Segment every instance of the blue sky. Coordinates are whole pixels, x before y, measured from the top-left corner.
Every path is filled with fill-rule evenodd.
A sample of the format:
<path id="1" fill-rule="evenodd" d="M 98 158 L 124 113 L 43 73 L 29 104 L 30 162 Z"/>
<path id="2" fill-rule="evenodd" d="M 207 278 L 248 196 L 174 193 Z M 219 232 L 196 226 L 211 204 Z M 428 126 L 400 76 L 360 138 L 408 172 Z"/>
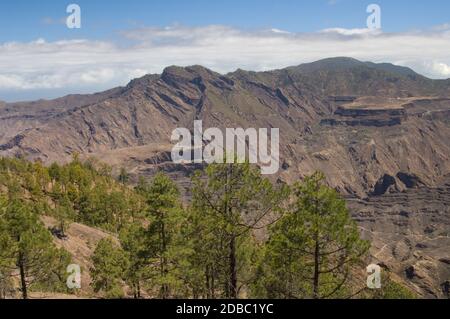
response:
<path id="1" fill-rule="evenodd" d="M 125 1 L 85 0 L 66 1 L 62 0 L 16 0 L 12 1 L 0 1 L 0 41 L 30 41 L 40 37 L 50 41 L 55 40 L 76 38 L 103 39 L 115 37 L 119 30 L 134 28 L 138 26 L 157 26 L 162 27 L 173 24 L 181 24 L 191 26 L 197 26 L 215 24 L 227 25 L 245 29 L 274 28 L 295 32 L 310 32 L 333 27 L 350 28 L 364 28 L 367 15 L 365 9 L 369 3 L 378 3 L 383 8 L 383 30 L 390 32 L 400 32 L 418 28 L 423 29 L 450 22 L 450 1 L 444 0 L 411 1 L 407 0 L 380 0 L 376 1 L 356 0 L 225 0 L 221 1 L 203 0 L 130 0 Z M 69 3 L 78 3 L 82 9 L 83 17 L 83 28 L 79 30 L 68 30 L 61 22 L 67 15 L 65 9 Z"/>
<path id="2" fill-rule="evenodd" d="M 239 68 L 261 70 L 283 67 L 328 57 L 344 55 L 377 62 L 390 62 L 412 67 L 423 74 L 435 78 L 450 78 L 450 0 L 369 0 L 182 0 L 129 0 L 125 1 L 83 0 L 62 1 L 58 0 L 21 0 L 9 1 L 1 0 L 0 5 L 0 100 L 17 100 L 42 97 L 47 98 L 71 92 L 92 92 L 127 83 L 131 78 L 151 72 L 158 73 L 167 65 L 201 64 L 223 73 Z M 366 33 L 367 6 L 372 3 L 380 5 L 382 12 L 382 33 Z M 69 3 L 77 3 L 82 9 L 82 28 L 77 30 L 65 27 L 66 8 Z"/>

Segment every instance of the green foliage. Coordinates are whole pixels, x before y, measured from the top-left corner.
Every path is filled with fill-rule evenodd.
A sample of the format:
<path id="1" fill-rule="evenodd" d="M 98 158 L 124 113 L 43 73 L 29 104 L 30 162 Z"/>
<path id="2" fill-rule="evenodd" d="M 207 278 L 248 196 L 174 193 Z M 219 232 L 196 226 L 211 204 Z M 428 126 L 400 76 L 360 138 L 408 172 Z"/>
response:
<path id="1" fill-rule="evenodd" d="M 262 280 L 254 286 L 254 294 L 261 297 L 280 298 L 339 298 L 351 295 L 350 281 L 352 266 L 356 266 L 368 250 L 369 244 L 359 238 L 359 234 L 356 224 L 351 218 L 345 204 L 335 190 L 331 189 L 323 184 L 324 176 L 320 173 L 316 173 L 294 186 L 294 207 L 270 229 L 270 239 L 266 245 L 265 254 L 258 271 L 262 274 Z"/>
<path id="2" fill-rule="evenodd" d="M 151 273 L 150 275 L 153 289 L 156 289 L 159 297 L 164 299 L 172 296 L 176 296 L 179 289 L 183 284 L 179 277 L 179 268 L 177 264 L 179 243 L 178 239 L 183 225 L 184 217 L 183 210 L 179 198 L 179 191 L 175 184 L 164 174 L 158 173 L 154 178 L 151 184 L 147 185 L 141 185 L 138 189 L 145 198 L 148 206 L 147 217 L 150 224 L 146 231 L 148 252 L 147 251 L 148 261 L 151 265 L 150 269 Z"/>
<path id="3" fill-rule="evenodd" d="M 241 293 L 248 279 L 244 274 L 244 270 L 250 269 L 252 262 L 251 253 L 252 231 L 266 226 L 278 213 L 282 202 L 286 198 L 288 191 L 286 187 L 275 188 L 270 181 L 261 177 L 259 170 L 248 163 L 241 164 L 215 164 L 208 166 L 205 173 L 206 179 L 201 174 L 197 174 L 194 179 L 192 210 L 194 217 L 192 217 L 192 230 L 195 254 L 191 257 L 198 263 L 199 271 L 204 274 L 205 283 L 200 286 L 206 288 L 198 293 L 210 298 L 218 297 L 231 298 L 237 298 Z"/>
<path id="4" fill-rule="evenodd" d="M 14 260 L 12 257 L 12 240 L 8 233 L 8 226 L 6 222 L 5 215 L 7 208 L 7 201 L 6 197 L 0 195 L 0 299 L 6 298 L 9 292 L 13 290 L 13 283 L 10 274 L 14 266 Z"/>
<path id="5" fill-rule="evenodd" d="M 58 221 L 60 230 L 63 234 L 70 222 L 74 221 L 116 232 L 120 230 L 121 225 L 131 218 L 141 215 L 142 205 L 142 199 L 139 195 L 124 184 L 119 184 L 110 175 L 110 168 L 102 164 L 97 164 L 93 159 L 82 163 L 75 154 L 73 162 L 63 166 L 53 164 L 47 168 L 38 163 L 31 163 L 18 159 L 0 159 L 0 185 L 6 186 L 10 198 L 26 198 L 40 204 L 38 210 L 40 214 L 53 215 Z"/>
<path id="6" fill-rule="evenodd" d="M 125 272 L 125 281 L 132 289 L 134 298 L 141 298 L 141 290 L 144 282 L 150 275 L 150 268 L 147 261 L 152 252 L 148 252 L 146 228 L 141 223 L 133 222 L 123 227 L 119 236 L 121 245 L 125 253 L 125 255 L 128 261 L 128 266 Z"/>
<path id="7" fill-rule="evenodd" d="M 377 289 L 371 290 L 366 293 L 365 297 L 371 299 L 417 299 L 417 295 L 405 286 L 391 279 L 391 274 L 383 272 L 381 279 L 381 289 Z"/>
<path id="8" fill-rule="evenodd" d="M 124 296 L 122 280 L 124 276 L 124 272 L 128 269 L 128 262 L 124 251 L 119 247 L 109 238 L 99 241 L 93 254 L 92 259 L 93 266 L 91 269 L 92 282 L 91 284 L 95 292 L 102 292 L 106 298 L 120 298 Z"/>
<path id="9" fill-rule="evenodd" d="M 0 221 L 0 229 L 1 265 L 3 274 L 14 274 L 16 271 L 19 277 L 21 294 L 24 299 L 28 298 L 28 290 L 38 287 L 42 290 L 62 291 L 65 280 L 65 268 L 70 262 L 70 257 L 61 249 L 57 249 L 53 243 L 51 235 L 40 221 L 31 204 L 22 200 L 14 199 L 12 202 L 8 203 Z"/>
<path id="10" fill-rule="evenodd" d="M 363 267 L 359 264 L 370 244 L 360 239 L 358 230 L 344 203 L 335 190 L 325 186 L 323 174 L 317 173 L 290 188 L 284 185 L 274 184 L 261 176 L 259 169 L 248 164 L 213 164 L 193 176 L 192 200 L 187 207 L 183 206 L 177 186 L 169 177 L 159 172 L 149 184 L 141 176 L 135 190 L 126 185 L 129 179 L 127 172 L 122 169 L 117 180 L 111 177 L 111 168 L 91 160 L 82 163 L 77 155 L 68 165 L 53 164 L 48 168 L 39 163 L 30 163 L 20 159 L 0 159 L 0 298 L 16 288 L 20 278 L 10 279 L 12 274 L 22 274 L 25 285 L 21 285 L 21 291 L 26 295 L 28 290 L 51 291 L 65 291 L 66 267 L 70 262 L 69 253 L 55 247 L 52 236 L 41 222 L 41 215 L 53 216 L 57 220 L 58 230 L 65 237 L 67 228 L 74 221 L 104 229 L 111 233 L 111 238 L 100 240 L 92 256 L 92 288 L 104 298 L 119 298 L 131 295 L 136 298 L 147 296 L 162 298 L 236 298 L 240 297 L 281 298 L 347 298 L 355 292 L 352 272 Z M 399 284 L 387 279 L 382 289 L 378 291 L 364 292 L 367 298 L 413 298 L 413 294 Z M 117 234 L 118 241 L 111 239 Z"/>
<path id="11" fill-rule="evenodd" d="M 39 163 L 31 163 L 21 159 L 0 159 L 0 196 L 2 193 L 0 204 L 0 290 L 4 291 L 9 290 L 19 283 L 23 296 L 27 297 L 29 290 L 66 292 L 66 268 L 70 261 L 70 256 L 62 249 L 56 249 L 51 235 L 39 219 L 41 215 L 53 216 L 57 222 L 58 237 L 66 239 L 66 228 L 74 221 L 116 232 L 127 222 L 142 215 L 143 201 L 139 195 L 125 185 L 120 185 L 109 175 L 110 169 L 93 161 L 82 162 L 74 155 L 74 160 L 66 165 L 53 164 L 48 168 Z M 10 280 L 10 274 L 16 270 L 23 278 Z"/>

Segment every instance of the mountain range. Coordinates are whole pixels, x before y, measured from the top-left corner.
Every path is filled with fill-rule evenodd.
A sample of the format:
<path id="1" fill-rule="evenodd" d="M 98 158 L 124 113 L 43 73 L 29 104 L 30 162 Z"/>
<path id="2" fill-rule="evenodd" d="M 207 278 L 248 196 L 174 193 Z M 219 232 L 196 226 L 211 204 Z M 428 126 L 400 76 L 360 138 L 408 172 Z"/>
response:
<path id="1" fill-rule="evenodd" d="M 11 103 L 0 103 L 0 156 L 18 156 L 47 163 L 69 161 L 76 152 L 85 158 L 92 157 L 111 165 L 116 172 L 121 168 L 127 169 L 134 180 L 141 176 L 152 177 L 159 169 L 169 173 L 189 195 L 189 177 L 197 165 L 174 164 L 170 157 L 172 131 L 179 127 L 193 128 L 193 120 L 202 120 L 204 127 L 280 128 L 280 171 L 272 180 L 291 183 L 317 170 L 325 172 L 328 183 L 348 199 L 349 206 L 365 237 L 373 241 L 372 258 L 396 273 L 415 290 L 425 297 L 449 297 L 450 291 L 450 153 L 450 80 L 432 80 L 418 74 L 411 69 L 386 63 L 379 64 L 341 57 L 329 59 L 273 71 L 255 72 L 240 70 L 223 75 L 200 66 L 181 67 L 169 66 L 160 74 L 148 75 L 131 81 L 127 86 L 89 95 L 71 95 L 53 100 Z"/>

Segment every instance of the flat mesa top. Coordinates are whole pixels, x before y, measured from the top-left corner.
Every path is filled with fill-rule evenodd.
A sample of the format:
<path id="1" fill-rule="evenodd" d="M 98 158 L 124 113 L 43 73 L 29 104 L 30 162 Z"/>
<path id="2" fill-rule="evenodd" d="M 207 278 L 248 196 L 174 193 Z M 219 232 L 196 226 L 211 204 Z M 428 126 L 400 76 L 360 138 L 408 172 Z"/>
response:
<path id="1" fill-rule="evenodd" d="M 357 97 L 353 102 L 349 103 L 342 104 L 343 109 L 356 109 L 379 110 L 393 110 L 404 109 L 408 105 L 415 102 L 427 100 L 430 101 L 441 99 L 440 97 L 430 96 L 411 97 L 405 98 L 387 98 L 371 96 Z"/>

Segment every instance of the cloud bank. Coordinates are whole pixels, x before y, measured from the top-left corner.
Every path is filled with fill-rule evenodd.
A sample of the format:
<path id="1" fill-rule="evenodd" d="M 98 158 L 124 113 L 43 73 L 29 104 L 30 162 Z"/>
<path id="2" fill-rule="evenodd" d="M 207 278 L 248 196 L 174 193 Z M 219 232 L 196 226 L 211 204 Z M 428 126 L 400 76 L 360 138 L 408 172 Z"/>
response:
<path id="1" fill-rule="evenodd" d="M 123 31 L 116 42 L 77 40 L 49 42 L 42 39 L 27 43 L 13 42 L 0 44 L 0 92 L 22 92 L 32 90 L 53 90 L 62 89 L 78 91 L 82 89 L 91 92 L 126 84 L 131 79 L 149 73 L 160 73 L 166 66 L 173 65 L 185 66 L 199 64 L 225 74 L 238 68 L 258 71 L 281 68 L 335 56 L 347 56 L 367 61 L 380 62 L 389 62 L 410 67 L 420 73 L 433 78 L 450 78 L 450 25 L 439 26 L 430 30 L 401 33 L 372 32 L 367 29 L 344 29 L 340 28 L 328 29 L 313 33 L 292 33 L 277 29 L 245 31 L 225 26 L 215 25 L 200 27 L 175 26 L 163 28 L 146 28 Z"/>

